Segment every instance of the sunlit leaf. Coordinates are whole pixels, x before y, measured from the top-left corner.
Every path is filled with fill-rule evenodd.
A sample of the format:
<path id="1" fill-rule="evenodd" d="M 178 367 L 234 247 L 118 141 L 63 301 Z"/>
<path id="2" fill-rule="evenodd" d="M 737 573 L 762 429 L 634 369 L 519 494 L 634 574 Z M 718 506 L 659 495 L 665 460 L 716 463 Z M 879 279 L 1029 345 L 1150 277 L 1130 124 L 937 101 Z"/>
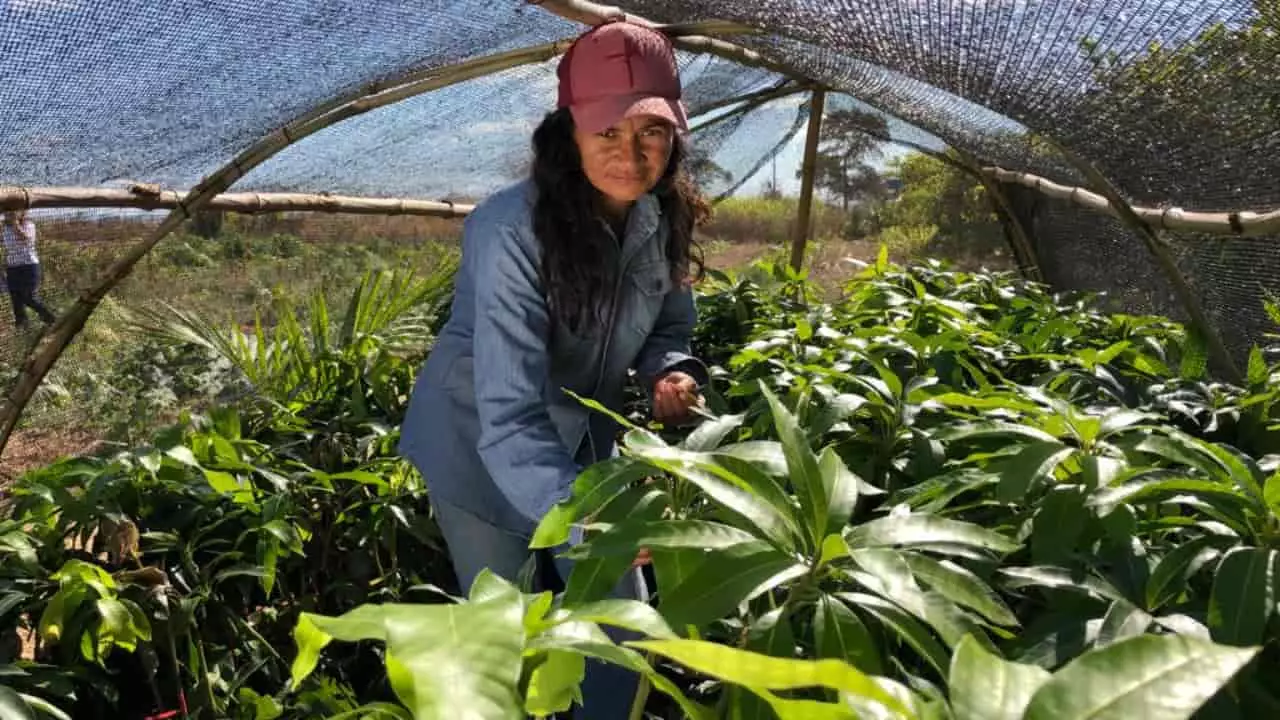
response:
<path id="1" fill-rule="evenodd" d="M 949 683 L 951 687 L 952 707 L 956 720 L 1022 720 L 1023 714 L 1035 693 L 1050 677 L 1049 672 L 1038 666 L 1012 662 L 993 654 L 970 635 L 957 644 L 950 666 Z"/>
<path id="2" fill-rule="evenodd" d="M 1178 635 L 1148 635 L 1130 638 L 1082 655 L 1057 672 L 1035 692 L 1026 711 L 1024 720 L 1129 720 L 1140 717 L 1144 720 L 1187 720 L 1257 654 L 1259 648 L 1234 648 Z"/>

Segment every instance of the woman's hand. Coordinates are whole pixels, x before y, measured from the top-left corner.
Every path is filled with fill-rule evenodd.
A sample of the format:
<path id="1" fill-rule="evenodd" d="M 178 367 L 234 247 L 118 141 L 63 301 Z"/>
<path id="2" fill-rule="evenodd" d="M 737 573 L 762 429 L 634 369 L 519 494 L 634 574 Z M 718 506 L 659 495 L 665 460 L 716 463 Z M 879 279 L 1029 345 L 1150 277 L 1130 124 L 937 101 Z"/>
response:
<path id="1" fill-rule="evenodd" d="M 665 424 L 686 422 L 690 417 L 690 410 L 695 407 L 702 407 L 704 402 L 694 378 L 686 373 L 678 371 L 673 371 L 660 376 L 655 383 L 653 391 L 653 404 L 654 418 Z"/>
<path id="2" fill-rule="evenodd" d="M 641 548 L 630 568 L 632 569 L 651 564 L 651 556 L 649 548 Z"/>

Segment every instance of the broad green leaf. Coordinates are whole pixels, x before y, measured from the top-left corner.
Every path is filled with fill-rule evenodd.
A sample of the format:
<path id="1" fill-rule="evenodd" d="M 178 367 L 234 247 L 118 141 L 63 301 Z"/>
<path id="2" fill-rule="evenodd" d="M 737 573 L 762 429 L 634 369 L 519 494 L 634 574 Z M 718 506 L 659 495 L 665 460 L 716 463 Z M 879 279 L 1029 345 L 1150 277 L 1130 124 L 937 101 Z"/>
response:
<path id="1" fill-rule="evenodd" d="M 419 718 L 455 718 L 458 707 L 467 707 L 476 718 L 520 718 L 521 703 L 517 691 L 524 647 L 523 610 L 519 595 L 512 586 L 506 595 L 458 605 L 363 605 L 335 618 L 302 612 L 294 634 L 299 648 L 290 674 L 294 688 L 315 669 L 320 651 L 332 640 L 351 642 L 374 640 L 386 643 L 388 670 L 395 695 Z"/>
<path id="2" fill-rule="evenodd" d="M 979 626 L 956 605 L 937 592 L 921 590 L 901 554 L 888 550 L 861 550 L 856 553 L 855 558 L 860 565 L 866 566 L 869 572 L 852 571 L 851 575 L 861 584 L 879 594 L 916 618 L 926 623 L 949 645 L 953 645 L 967 634 L 981 632 Z"/>
<path id="3" fill-rule="evenodd" d="M 1243 457 L 1237 452 L 1220 445 L 1199 440 L 1192 440 L 1198 443 L 1205 453 L 1211 455 L 1224 470 L 1240 491 L 1253 502 L 1256 508 L 1261 509 L 1267 507 L 1263 491 L 1262 482 L 1255 472 L 1256 466 L 1250 458 Z"/>
<path id="4" fill-rule="evenodd" d="M 716 557 L 697 549 L 657 551 L 651 552 L 651 562 L 656 579 L 659 597 L 668 588 L 678 587 L 691 577 L 707 562 Z"/>
<path id="5" fill-rule="evenodd" d="M 836 424 L 845 420 L 852 415 L 868 401 L 859 395 L 845 393 L 835 396 L 814 412 L 807 423 L 807 431 L 810 437 L 816 439 L 832 429 Z"/>
<path id="6" fill-rule="evenodd" d="M 1269 369 L 1262 350 L 1259 346 L 1255 345 L 1250 349 L 1246 374 L 1246 381 L 1250 388 L 1259 388 L 1265 386 L 1269 378 L 1270 374 Z"/>
<path id="7" fill-rule="evenodd" d="M 1135 410 L 1126 408 L 1114 410 L 1109 412 L 1101 418 L 1101 422 L 1097 434 L 1097 438 L 1104 438 L 1113 434 L 1131 429 L 1143 421 L 1151 421 L 1159 419 L 1150 412 Z"/>
<path id="8" fill-rule="evenodd" d="M 804 660 L 772 657 L 705 641 L 679 639 L 662 641 L 636 641 L 627 644 L 668 658 L 697 672 L 751 689 L 786 690 L 813 687 L 826 687 L 876 701 L 900 717 L 910 717 L 910 711 L 897 699 L 882 689 L 876 681 L 846 663 L 835 660 Z"/>
<path id="9" fill-rule="evenodd" d="M 945 543 L 962 545 L 1006 554 L 1017 549 L 1019 545 L 1001 534 L 973 524 L 925 514 L 883 517 L 849 529 L 845 536 L 851 548 L 892 546 L 909 547 L 920 545 Z"/>
<path id="10" fill-rule="evenodd" d="M 227 472 L 205 468 L 203 472 L 208 483 L 215 492 L 226 495 L 230 495 L 235 502 L 242 504 L 252 502 L 253 498 L 253 491 L 246 486 L 234 475 Z"/>
<path id="11" fill-rule="evenodd" d="M 1192 573 L 1204 563 L 1217 556 L 1220 551 L 1216 546 L 1222 544 L 1222 538 L 1208 535 L 1177 544 L 1159 561 L 1153 570 L 1148 581 L 1146 590 L 1147 610 L 1154 610 L 1173 600 L 1185 590 L 1185 583 Z"/>
<path id="12" fill-rule="evenodd" d="M 792 658 L 796 650 L 796 641 L 791 628 L 790 616 L 782 614 L 790 608 L 784 605 L 767 612 L 749 626 L 744 649 L 749 651 L 777 657 Z M 777 718 L 775 705 L 771 706 L 770 701 L 761 697 L 758 692 L 753 692 L 740 686 L 730 685 L 726 690 L 733 720 L 773 720 Z"/>
<path id="13" fill-rule="evenodd" d="M 1097 509 L 1099 516 L 1108 514 L 1121 504 L 1128 503 L 1132 504 L 1145 500 L 1160 500 L 1175 495 L 1190 494 L 1202 499 L 1228 502 L 1224 509 L 1238 514 L 1249 501 L 1233 487 L 1216 481 L 1187 478 L 1164 478 L 1160 479 L 1141 479 L 1097 491 L 1088 498 L 1087 504 Z"/>
<path id="14" fill-rule="evenodd" d="M 1054 472 L 1059 465 L 1075 453 L 1076 449 L 1055 441 L 1036 441 L 1028 444 L 1020 452 L 1000 464 L 1000 481 L 996 495 L 1000 502 L 1013 503 L 1023 500 L 1029 491 L 1042 484 L 1052 481 Z"/>
<path id="15" fill-rule="evenodd" d="M 823 538 L 828 516 L 828 506 L 818 459 L 810 447 L 808 438 L 798 424 L 794 416 L 767 387 L 764 383 L 759 382 L 761 392 L 768 402 L 776 431 L 782 444 L 791 478 L 791 483 L 801 507 L 802 515 L 802 529 L 806 531 L 807 547 L 817 550 Z"/>
<path id="16" fill-rule="evenodd" d="M 729 456 L 756 466 L 769 475 L 775 477 L 786 477 L 788 473 L 786 457 L 781 444 L 773 440 L 750 440 L 721 446 L 712 451 L 716 456 Z"/>
<path id="17" fill-rule="evenodd" d="M 593 514 L 629 485 L 653 474 L 651 468 L 628 456 L 617 456 L 589 466 L 576 478 L 571 498 L 552 507 L 539 524 L 530 543 L 530 549 L 555 547 L 568 542 L 571 524 Z"/>
<path id="18" fill-rule="evenodd" d="M 1261 644 L 1264 640 L 1267 626 L 1276 611 L 1277 591 L 1277 573 L 1280 554 L 1275 550 L 1250 547 L 1237 547 L 1227 552 L 1216 567 L 1208 611 L 1208 622 L 1214 641 L 1230 645 L 1243 646 Z"/>
<path id="19" fill-rule="evenodd" d="M 1053 589 L 1069 589 L 1084 593 L 1097 599 L 1111 601 L 1124 600 L 1124 595 L 1106 581 L 1093 575 L 1070 571 L 1064 568 L 1047 566 L 1034 566 L 1030 567 L 1006 567 L 996 571 L 1007 579 L 1005 584 L 1012 589 L 1018 589 L 1030 586 L 1036 586 Z"/>
<path id="20" fill-rule="evenodd" d="M 638 673 L 647 673 L 652 670 L 641 654 L 631 649 L 618 645 L 597 625 L 588 621 L 569 621 L 547 627 L 529 640 L 527 649 L 531 651 L 556 649 L 573 651 L 582 655 L 623 667 Z"/>
<path id="21" fill-rule="evenodd" d="M 564 553 L 566 557 L 576 559 L 614 555 L 626 555 L 633 558 L 640 548 L 661 549 L 701 549 L 708 552 L 721 550 L 745 544 L 755 544 L 760 541 L 753 535 L 730 525 L 704 520 L 660 520 L 655 522 L 645 521 L 613 525 L 608 531 L 583 544 L 571 548 Z"/>
<path id="22" fill-rule="evenodd" d="M 935 637 L 925 625 L 893 602 L 869 593 L 839 592 L 834 595 L 842 601 L 873 615 L 883 624 L 894 631 L 939 673 L 940 677 L 946 677 L 949 655 L 947 650 Z"/>
<path id="23" fill-rule="evenodd" d="M 949 684 L 955 720 L 1022 720 L 1023 714 L 1035 693 L 1050 677 L 1050 673 L 1041 667 L 1009 661 L 992 653 L 972 636 L 967 636 L 956 647 L 950 666 Z"/>
<path id="24" fill-rule="evenodd" d="M 808 571 L 805 566 L 762 541 L 739 545 L 717 553 L 694 574 L 676 587 L 661 589 L 662 597 L 660 609 L 672 627 L 682 628 L 687 625 L 698 626 L 727 616 L 740 604 L 771 588 L 798 577 Z"/>
<path id="25" fill-rule="evenodd" d="M 574 702 L 581 694 L 579 688 L 585 673 L 585 659 L 582 654 L 559 649 L 547 649 L 544 660 L 534 668 L 530 674 L 525 696 L 524 711 L 535 717 L 543 717 L 568 711 Z"/>
<path id="26" fill-rule="evenodd" d="M 842 459 L 832 448 L 828 447 L 823 450 L 820 456 L 819 466 L 823 482 L 824 493 L 828 503 L 828 515 L 821 536 L 825 538 L 832 533 L 840 533 L 849 522 L 857 502 L 860 480 L 856 475 L 849 470 Z"/>
<path id="27" fill-rule="evenodd" d="M 815 636 L 815 650 L 818 658 L 828 658 L 844 661 L 869 674 L 878 675 L 883 673 L 879 649 L 867 628 L 852 610 L 833 596 L 823 594 L 818 600 L 815 606 L 814 626 Z"/>
<path id="28" fill-rule="evenodd" d="M 7 686 L 0 685 L 0 720 L 38 720 L 36 715 L 20 693 Z"/>
<path id="29" fill-rule="evenodd" d="M 615 588 L 631 566 L 636 553 L 630 555 L 618 554 L 585 558 L 574 561 L 563 593 L 562 602 L 567 605 L 574 605 L 602 600 L 611 596 Z"/>
<path id="30" fill-rule="evenodd" d="M 712 451 L 721 444 L 726 436 L 741 426 L 745 416 L 741 414 L 725 415 L 703 422 L 689 434 L 681 444 L 682 448 L 692 451 Z"/>
<path id="31" fill-rule="evenodd" d="M 1268 478 L 1264 486 L 1264 496 L 1267 504 L 1273 515 L 1280 516 L 1280 471 L 1277 471 Z"/>
<path id="32" fill-rule="evenodd" d="M 1187 720 L 1257 654 L 1259 648 L 1234 648 L 1178 635 L 1147 635 L 1130 638 L 1082 655 L 1054 674 L 1033 696 L 1023 720 Z"/>
<path id="33" fill-rule="evenodd" d="M 918 553 L 905 553 L 904 557 L 914 575 L 933 589 L 956 604 L 966 607 L 978 613 L 987 620 L 995 624 L 1007 626 L 1018 626 L 1018 620 L 996 591 L 972 572 L 949 560 L 937 560 Z"/>
<path id="34" fill-rule="evenodd" d="M 1212 480 L 1218 480 L 1229 485 L 1233 485 L 1259 509 L 1265 506 L 1262 487 L 1252 470 L 1239 456 L 1223 447 L 1177 432 L 1164 436 L 1147 436 L 1133 446 L 1133 450 L 1158 456 L 1171 461 L 1201 470 Z"/>
<path id="35" fill-rule="evenodd" d="M 1141 634 L 1147 631 L 1154 621 L 1152 616 L 1126 600 L 1117 600 L 1112 603 L 1102 620 L 1095 642 L 1095 647 L 1102 647 L 1123 639 Z"/>
<path id="36" fill-rule="evenodd" d="M 712 500 L 725 509 L 741 517 L 759 530 L 762 536 L 784 549 L 793 549 L 799 536 L 799 529 L 780 490 L 774 498 L 765 486 L 774 486 L 772 480 L 762 473 L 743 477 L 708 453 L 696 453 L 666 446 L 630 451 L 645 461 L 663 469 L 695 485 Z"/>
<path id="37" fill-rule="evenodd" d="M 562 598 L 563 605 L 574 605 L 608 598 L 630 567 L 635 555 L 634 551 L 631 555 L 619 554 L 578 560 L 573 563 Z M 662 517 L 669 504 L 669 498 L 665 492 L 652 485 L 640 485 L 629 489 L 617 495 L 598 511 L 595 517 L 601 523 L 616 523 L 630 519 L 638 522 L 645 520 L 656 521 Z"/>
<path id="38" fill-rule="evenodd" d="M 164 451 L 165 455 L 183 465 L 190 467 L 200 467 L 200 465 L 190 448 L 184 445 L 177 445 Z"/>
<path id="39" fill-rule="evenodd" d="M 1042 408 L 1038 405 L 1020 398 L 1014 394 L 998 392 L 975 395 L 953 392 L 949 392 L 933 396 L 932 401 L 948 407 L 959 407 L 983 410 L 1012 410 L 1030 414 L 1041 412 Z"/>
<path id="40" fill-rule="evenodd" d="M 1041 499 L 1033 516 L 1032 531 L 1029 541 L 1032 563 L 1048 565 L 1068 562 L 1076 552 L 1079 541 L 1093 523 L 1093 518 L 1085 509 L 1085 487 L 1072 484 L 1059 484 L 1051 486 Z"/>
<path id="41" fill-rule="evenodd" d="M 1108 487 L 1124 474 L 1128 466 L 1124 459 L 1102 455 L 1087 455 L 1079 458 L 1081 465 L 1081 474 L 1085 485 L 1092 489 Z M 1107 448 L 1111 447 L 1108 443 Z"/>
<path id="42" fill-rule="evenodd" d="M 891 596 L 907 592 L 919 592 L 919 587 L 902 553 L 883 548 L 860 548 L 849 552 L 849 556 L 861 568 L 874 577 L 876 590 Z"/>
<path id="43" fill-rule="evenodd" d="M 999 438 L 1003 437 L 1013 441 L 1025 439 L 1047 443 L 1057 442 L 1057 437 L 1027 425 L 996 421 L 982 421 L 943 428 L 935 433 L 935 438 L 948 443 L 964 440 Z"/>
<path id="44" fill-rule="evenodd" d="M 619 627 L 660 639 L 677 637 L 656 609 L 643 602 L 624 599 L 609 599 L 559 610 L 553 613 L 548 621 L 557 624 L 565 622 L 590 622 L 600 625 Z"/>
<path id="45" fill-rule="evenodd" d="M 691 720 L 715 720 L 710 710 L 690 700 L 677 685 L 653 669 L 638 652 L 628 647 L 617 645 L 595 625 L 589 622 L 568 622 L 553 627 L 531 639 L 529 649 L 540 650 L 557 649 L 571 651 L 587 657 L 614 664 L 648 676 L 653 686 L 673 699 Z"/>

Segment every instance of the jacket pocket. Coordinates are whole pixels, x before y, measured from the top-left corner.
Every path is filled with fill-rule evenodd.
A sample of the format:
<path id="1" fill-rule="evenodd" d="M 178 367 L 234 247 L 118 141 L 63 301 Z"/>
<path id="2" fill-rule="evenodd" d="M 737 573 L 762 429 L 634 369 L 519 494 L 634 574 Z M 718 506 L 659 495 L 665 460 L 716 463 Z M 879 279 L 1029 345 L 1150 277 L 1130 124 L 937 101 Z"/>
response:
<path id="1" fill-rule="evenodd" d="M 638 265 L 630 272 L 625 285 L 628 291 L 625 316 L 621 324 L 631 331 L 647 336 L 653 329 L 667 295 L 672 287 L 669 264 L 663 259 L 645 261 Z"/>

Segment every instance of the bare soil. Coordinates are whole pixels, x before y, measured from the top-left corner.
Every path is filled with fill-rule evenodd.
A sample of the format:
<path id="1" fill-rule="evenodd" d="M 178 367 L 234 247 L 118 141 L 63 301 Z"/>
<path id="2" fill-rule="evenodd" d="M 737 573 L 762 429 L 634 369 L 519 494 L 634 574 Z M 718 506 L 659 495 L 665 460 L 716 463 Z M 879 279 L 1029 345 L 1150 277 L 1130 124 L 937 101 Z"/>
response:
<path id="1" fill-rule="evenodd" d="M 77 456 L 95 451 L 101 445 L 101 439 L 85 429 L 72 427 L 20 429 L 14 432 L 0 457 L 0 490 L 27 471 L 48 464 L 65 456 Z"/>

